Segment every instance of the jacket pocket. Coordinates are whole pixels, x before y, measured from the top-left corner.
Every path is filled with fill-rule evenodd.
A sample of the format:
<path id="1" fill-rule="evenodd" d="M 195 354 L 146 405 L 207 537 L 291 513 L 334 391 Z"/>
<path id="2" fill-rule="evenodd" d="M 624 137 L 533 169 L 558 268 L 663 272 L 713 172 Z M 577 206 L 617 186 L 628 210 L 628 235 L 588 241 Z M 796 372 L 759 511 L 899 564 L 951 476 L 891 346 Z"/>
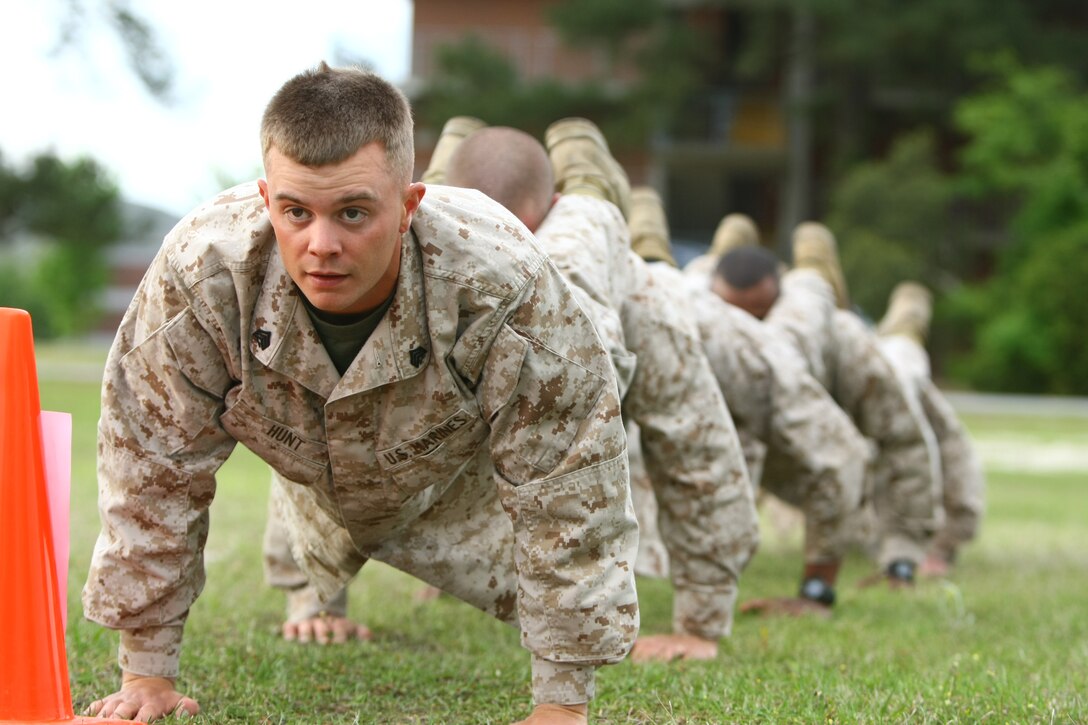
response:
<path id="1" fill-rule="evenodd" d="M 417 437 L 377 451 L 379 464 L 385 473 L 392 477 L 403 492 L 413 493 L 433 485 L 452 481 L 464 468 L 488 437 L 489 429 L 480 416 L 461 408 Z"/>
<path id="2" fill-rule="evenodd" d="M 288 424 L 271 419 L 261 414 L 243 400 L 239 400 L 221 416 L 221 423 L 225 430 L 288 480 L 309 485 L 316 483 L 329 467 L 328 447 L 325 443 L 308 439 Z"/>

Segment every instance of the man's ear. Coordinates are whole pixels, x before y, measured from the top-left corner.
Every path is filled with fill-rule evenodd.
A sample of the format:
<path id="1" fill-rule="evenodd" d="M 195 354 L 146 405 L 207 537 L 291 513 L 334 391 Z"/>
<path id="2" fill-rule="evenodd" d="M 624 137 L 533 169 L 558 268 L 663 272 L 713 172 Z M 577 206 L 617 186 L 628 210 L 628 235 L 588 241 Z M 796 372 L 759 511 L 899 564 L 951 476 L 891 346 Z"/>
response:
<path id="1" fill-rule="evenodd" d="M 410 226 L 415 212 L 418 208 L 425 194 L 426 186 L 420 182 L 409 183 L 406 191 L 404 201 L 404 206 L 400 228 L 400 234 L 406 233 Z"/>
<path id="2" fill-rule="evenodd" d="M 269 197 L 267 181 L 264 179 L 259 179 L 257 182 L 259 191 L 267 209 L 270 209 Z"/>

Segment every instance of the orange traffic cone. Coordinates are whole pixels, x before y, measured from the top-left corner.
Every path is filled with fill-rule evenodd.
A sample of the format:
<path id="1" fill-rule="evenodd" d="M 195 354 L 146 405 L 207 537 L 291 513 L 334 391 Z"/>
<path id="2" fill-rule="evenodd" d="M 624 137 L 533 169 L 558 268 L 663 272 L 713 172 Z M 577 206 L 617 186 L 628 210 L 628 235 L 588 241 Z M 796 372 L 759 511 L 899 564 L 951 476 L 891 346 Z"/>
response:
<path id="1" fill-rule="evenodd" d="M 40 408 L 30 315 L 26 311 L 0 307 L 0 553 L 0 625 L 5 633 L 0 640 L 0 723 L 77 723 L 132 722 L 74 717 L 70 694 L 63 627 L 55 566 L 40 425 Z"/>

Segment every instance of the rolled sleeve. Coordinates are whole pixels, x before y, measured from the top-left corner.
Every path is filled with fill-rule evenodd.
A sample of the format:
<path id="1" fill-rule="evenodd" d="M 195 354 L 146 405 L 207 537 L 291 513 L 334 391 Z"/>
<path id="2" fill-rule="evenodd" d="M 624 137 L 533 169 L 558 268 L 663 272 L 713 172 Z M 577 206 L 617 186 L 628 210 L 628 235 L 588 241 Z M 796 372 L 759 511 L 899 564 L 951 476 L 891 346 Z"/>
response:
<path id="1" fill-rule="evenodd" d="M 690 584 L 680 584 L 675 586 L 673 609 L 673 629 L 675 633 L 692 635 L 705 639 L 716 639 L 731 635 L 736 600 L 738 595 L 738 584 L 734 581 L 721 583 L 714 586 L 701 586 Z"/>
<path id="2" fill-rule="evenodd" d="M 592 699 L 595 693 L 595 666 L 554 662 L 534 656 L 531 663 L 533 700 L 537 704 L 548 703 L 570 705 L 585 703 Z"/>
<path id="3" fill-rule="evenodd" d="M 118 663 L 122 670 L 131 674 L 174 679 L 178 676 L 180 655 L 183 633 L 183 626 L 166 626 L 129 629 L 121 632 L 118 654 Z"/>

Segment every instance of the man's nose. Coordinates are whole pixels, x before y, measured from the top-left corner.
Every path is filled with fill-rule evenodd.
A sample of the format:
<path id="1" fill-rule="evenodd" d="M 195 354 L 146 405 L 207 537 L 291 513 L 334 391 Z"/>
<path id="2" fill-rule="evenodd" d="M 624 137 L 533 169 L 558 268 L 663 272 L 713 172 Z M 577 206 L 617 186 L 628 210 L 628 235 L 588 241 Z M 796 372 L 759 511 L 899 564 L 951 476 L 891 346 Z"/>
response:
<path id="1" fill-rule="evenodd" d="M 317 219 L 310 227 L 309 253 L 324 257 L 338 255 L 342 250 L 340 239 L 340 231 L 335 224 L 330 221 Z"/>

